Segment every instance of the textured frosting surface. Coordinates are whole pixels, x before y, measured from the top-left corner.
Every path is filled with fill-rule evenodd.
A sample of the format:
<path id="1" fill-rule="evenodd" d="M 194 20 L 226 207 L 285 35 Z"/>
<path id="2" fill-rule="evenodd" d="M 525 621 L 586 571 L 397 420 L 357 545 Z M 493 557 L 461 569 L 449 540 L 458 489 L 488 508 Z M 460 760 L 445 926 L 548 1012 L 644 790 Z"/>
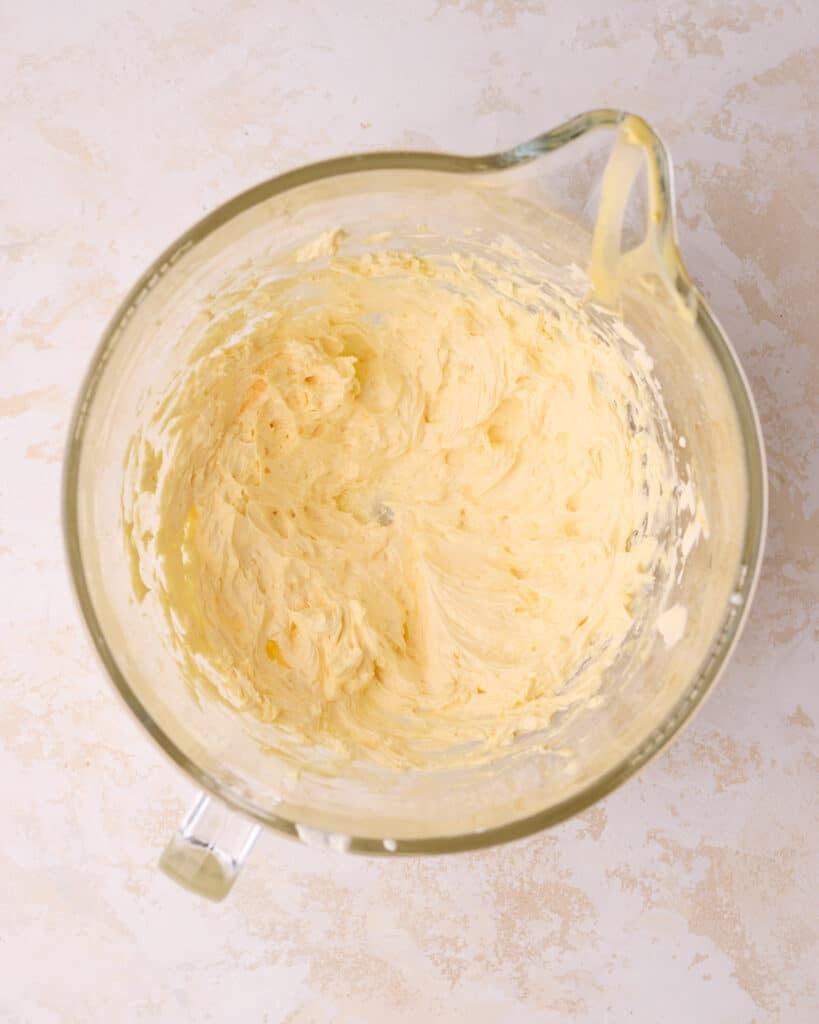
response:
<path id="1" fill-rule="evenodd" d="M 491 260 L 460 254 L 422 259 L 396 248 L 363 255 L 339 255 L 336 234 L 302 250 L 290 276 L 249 287 L 212 324 L 130 453 L 132 492 L 124 496 L 136 589 L 159 597 L 190 675 L 211 681 L 223 699 L 309 743 L 393 766 L 421 766 L 438 752 L 463 748 L 465 757 L 483 757 L 521 733 L 544 726 L 557 711 L 598 694 L 602 678 L 646 607 L 662 612 L 662 583 L 675 569 L 680 488 L 674 474 L 670 431 L 648 357 L 638 342 L 568 295 L 510 281 Z"/>

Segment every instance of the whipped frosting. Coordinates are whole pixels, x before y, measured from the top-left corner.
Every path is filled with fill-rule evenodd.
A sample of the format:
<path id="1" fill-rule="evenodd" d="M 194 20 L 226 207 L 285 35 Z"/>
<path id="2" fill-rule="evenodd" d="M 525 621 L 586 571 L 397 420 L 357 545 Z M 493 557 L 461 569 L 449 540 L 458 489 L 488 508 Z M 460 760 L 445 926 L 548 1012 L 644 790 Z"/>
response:
<path id="1" fill-rule="evenodd" d="M 658 616 L 679 556 L 679 492 L 671 432 L 647 353 L 620 324 L 567 292 L 510 277 L 509 260 L 460 252 L 422 258 L 398 247 L 343 254 L 343 233 L 333 231 L 297 253 L 286 275 L 236 288 L 132 445 L 123 511 L 137 597 L 159 601 L 188 678 L 215 686 L 221 699 L 308 745 L 395 767 L 422 767 L 441 754 L 489 758 L 516 736 L 544 727 L 559 711 L 597 696 L 606 672 L 648 612 Z"/>

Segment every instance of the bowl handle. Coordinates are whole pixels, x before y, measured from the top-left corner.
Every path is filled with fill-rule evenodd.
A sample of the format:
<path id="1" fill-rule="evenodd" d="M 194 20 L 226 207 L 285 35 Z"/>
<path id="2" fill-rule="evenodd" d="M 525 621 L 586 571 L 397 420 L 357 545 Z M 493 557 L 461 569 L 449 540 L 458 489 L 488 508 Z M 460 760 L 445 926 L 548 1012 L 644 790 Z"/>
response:
<path id="1" fill-rule="evenodd" d="M 222 900 L 229 893 L 260 833 L 261 827 L 207 794 L 200 792 L 160 857 L 159 866 L 164 873 L 184 887 L 202 896 L 215 901 Z"/>
<path id="2" fill-rule="evenodd" d="M 670 161 L 662 141 L 642 118 L 629 114 L 619 122 L 617 138 L 604 171 L 599 205 L 592 240 L 591 262 L 589 272 L 596 298 L 608 305 L 617 305 L 624 284 L 647 274 L 660 277 L 685 314 L 694 315 L 695 297 L 677 246 L 673 209 L 673 190 Z M 644 163 L 647 171 L 648 211 L 645 238 L 625 252 L 621 248 L 621 236 L 629 198 Z"/>

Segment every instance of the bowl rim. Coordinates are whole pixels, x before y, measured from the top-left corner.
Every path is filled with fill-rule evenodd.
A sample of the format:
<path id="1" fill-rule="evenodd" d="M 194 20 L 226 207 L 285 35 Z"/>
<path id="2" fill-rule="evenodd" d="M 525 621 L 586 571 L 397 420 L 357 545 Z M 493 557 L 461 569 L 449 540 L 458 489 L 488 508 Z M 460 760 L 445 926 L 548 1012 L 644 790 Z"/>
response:
<path id="1" fill-rule="evenodd" d="M 748 473 L 748 504 L 735 601 L 729 601 L 710 650 L 682 696 L 640 745 L 597 779 L 563 801 L 504 825 L 480 830 L 410 839 L 364 836 L 344 836 L 346 852 L 385 855 L 450 853 L 494 846 L 537 833 L 582 812 L 618 788 L 657 755 L 685 726 L 723 672 L 747 619 L 762 564 L 768 513 L 768 485 L 764 445 L 758 412 L 745 374 L 732 345 L 700 293 L 691 283 L 677 246 L 672 169 L 664 143 L 645 121 L 623 110 L 607 108 L 582 113 L 516 147 L 492 154 L 472 157 L 421 151 L 381 151 L 328 159 L 277 175 L 231 198 L 194 224 L 159 255 L 134 284 L 106 326 L 79 390 L 69 429 L 62 479 L 62 519 L 64 544 L 75 597 L 94 646 L 113 685 L 137 719 L 167 756 L 201 787 L 237 811 L 282 834 L 299 839 L 298 822 L 272 812 L 230 789 L 193 761 L 154 721 L 129 685 L 108 644 L 94 608 L 82 558 L 78 526 L 79 471 L 85 426 L 105 365 L 133 309 L 179 257 L 237 215 L 270 198 L 306 184 L 351 173 L 379 170 L 418 170 L 473 175 L 519 167 L 564 146 L 591 131 L 615 128 L 629 118 L 640 125 L 659 192 L 659 215 L 656 227 L 664 242 L 662 253 L 673 285 L 692 312 L 726 376 L 740 424 Z"/>

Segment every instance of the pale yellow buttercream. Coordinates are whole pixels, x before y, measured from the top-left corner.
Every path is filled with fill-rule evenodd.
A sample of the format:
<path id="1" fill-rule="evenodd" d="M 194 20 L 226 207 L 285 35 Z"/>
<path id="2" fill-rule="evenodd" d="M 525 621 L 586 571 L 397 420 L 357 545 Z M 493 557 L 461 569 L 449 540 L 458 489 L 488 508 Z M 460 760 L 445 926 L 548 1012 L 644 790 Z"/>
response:
<path id="1" fill-rule="evenodd" d="M 123 497 L 139 595 L 150 590 L 162 603 L 189 677 L 209 680 L 228 704 L 249 711 L 306 743 L 394 766 L 423 766 L 434 755 L 457 748 L 481 758 L 579 700 L 590 699 L 646 609 L 663 610 L 662 581 L 671 577 L 678 549 L 678 486 L 669 427 L 648 358 L 639 343 L 570 296 L 513 283 L 491 261 L 461 254 L 423 259 L 398 249 L 340 256 L 338 232 L 297 255 L 290 275 L 237 292 L 213 324 L 131 451 L 133 490 Z"/>

